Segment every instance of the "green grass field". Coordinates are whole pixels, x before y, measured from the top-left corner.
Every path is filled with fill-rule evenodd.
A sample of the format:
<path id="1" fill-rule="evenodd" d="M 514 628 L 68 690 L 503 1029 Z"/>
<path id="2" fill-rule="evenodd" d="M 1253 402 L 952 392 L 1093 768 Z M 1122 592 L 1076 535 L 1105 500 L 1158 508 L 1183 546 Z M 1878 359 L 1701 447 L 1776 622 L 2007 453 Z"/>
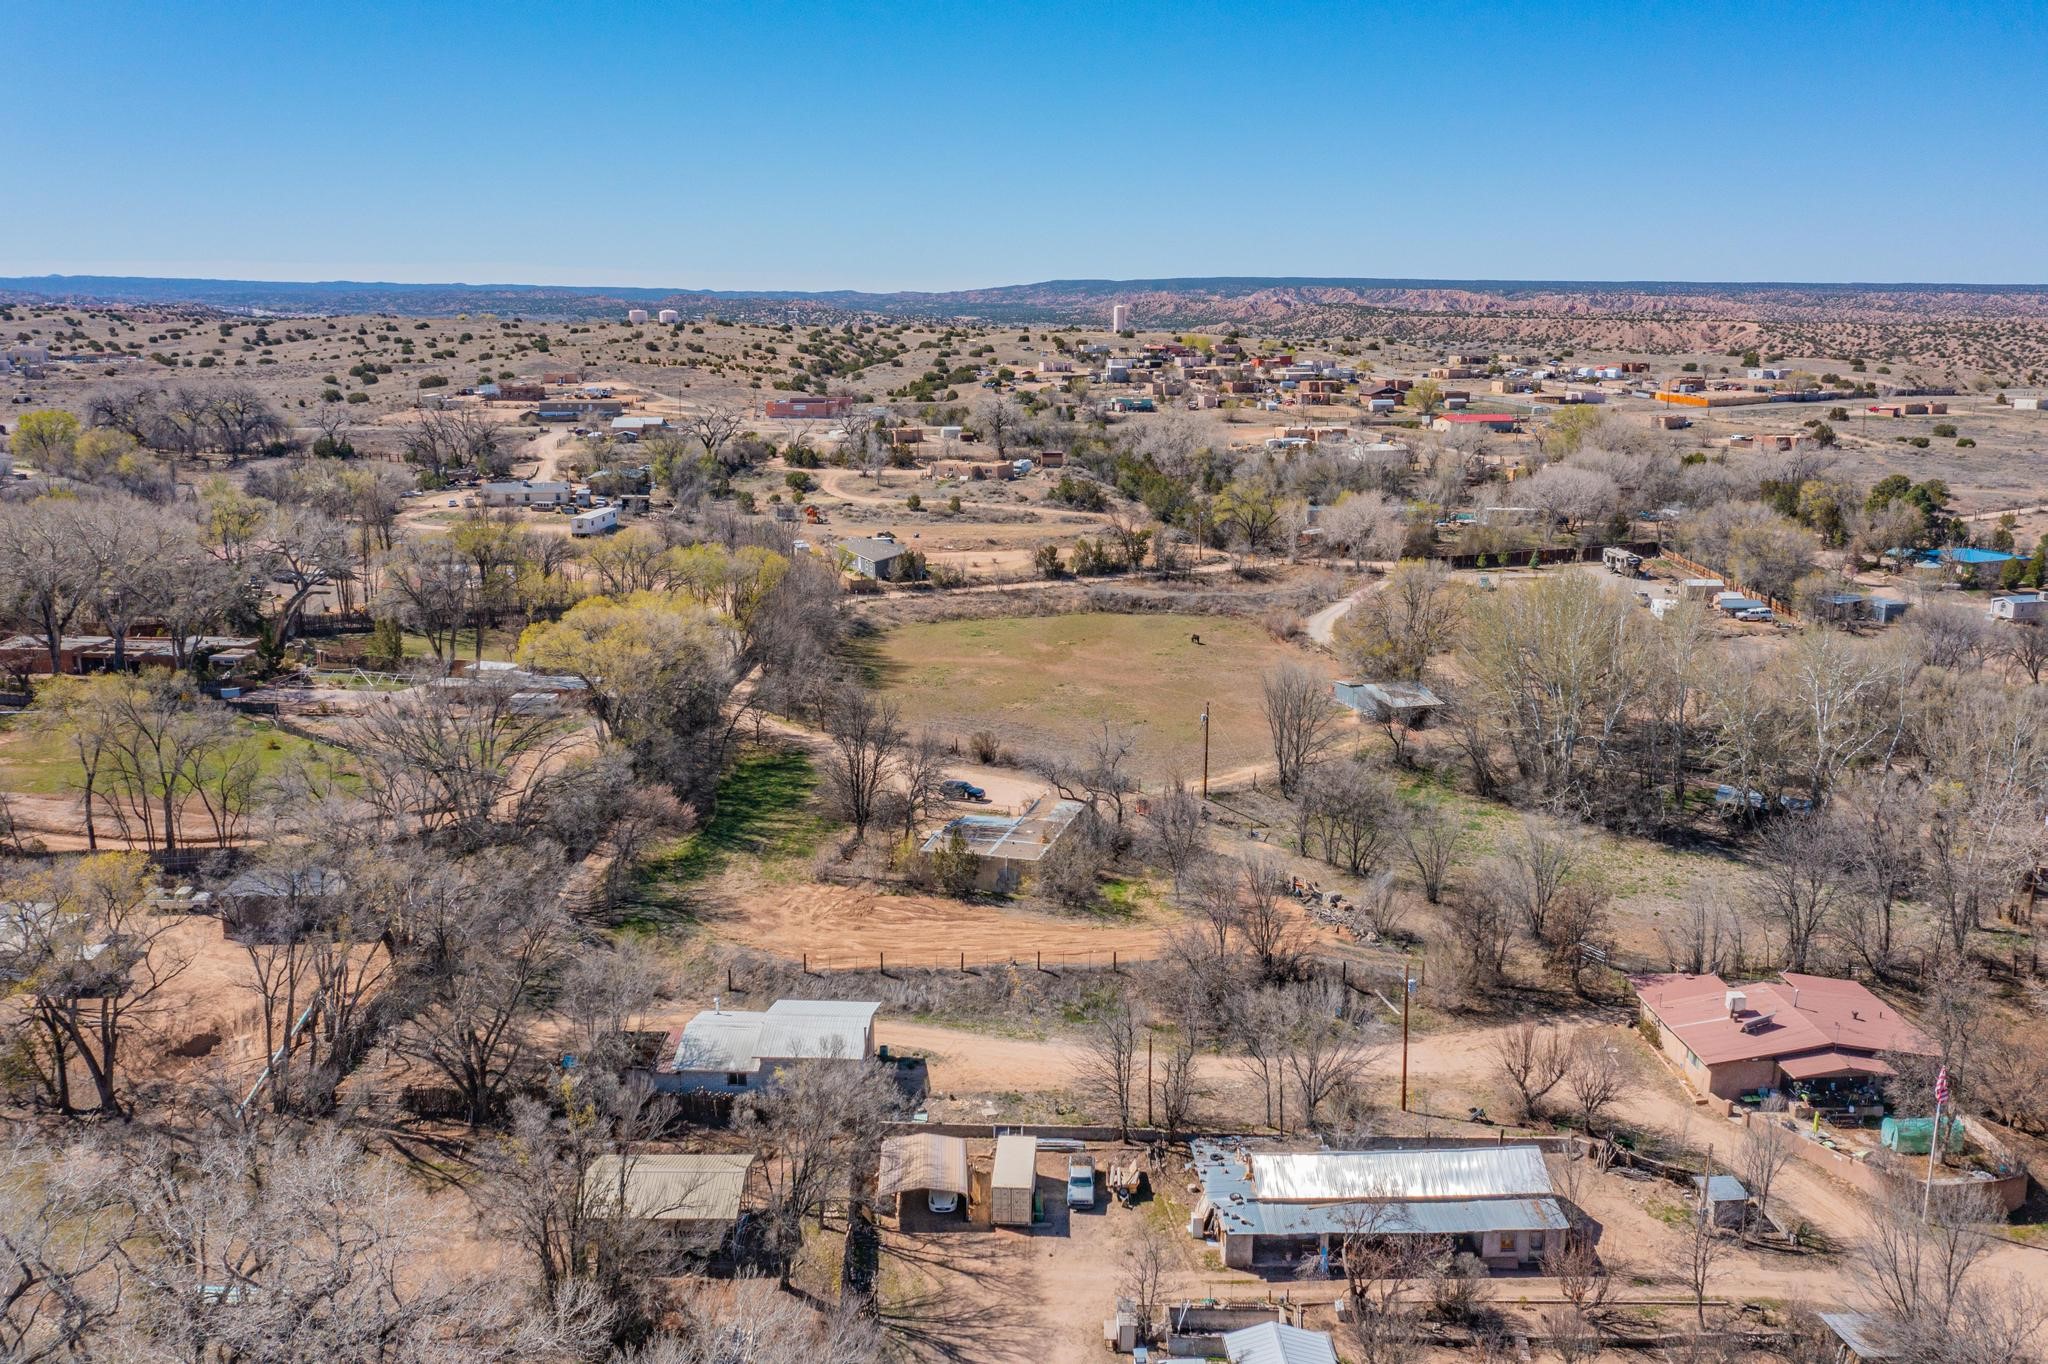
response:
<path id="1" fill-rule="evenodd" d="M 83 771 L 67 736 L 30 729 L 16 720 L 0 724 L 0 791 L 52 796 L 74 794 L 83 788 Z M 293 761 L 306 758 L 337 765 L 344 756 L 341 751 L 250 720 L 236 720 L 242 734 L 241 744 L 254 755 L 260 773 L 268 776 Z"/>
<path id="2" fill-rule="evenodd" d="M 640 871 L 636 891 L 624 909 L 627 926 L 648 928 L 689 919 L 689 888 L 717 874 L 734 857 L 755 857 L 766 880 L 809 871 L 809 860 L 833 825 L 809 807 L 819 779 L 808 756 L 791 748 L 763 747 L 746 751 L 721 782 L 715 813 L 703 827 L 681 838 L 647 861 Z"/>
<path id="3" fill-rule="evenodd" d="M 874 656 L 879 677 L 911 726 L 929 725 L 956 738 L 987 728 L 1012 749 L 1029 752 L 1067 750 L 1106 719 L 1129 726 L 1137 736 L 1137 770 L 1154 781 L 1177 767 L 1192 781 L 1200 776 L 1202 748 L 1199 719 L 1206 701 L 1211 709 L 1211 769 L 1217 773 L 1270 760 L 1270 737 L 1261 711 L 1261 675 L 1282 662 L 1299 661 L 1326 672 L 1329 665 L 1302 650 L 1281 644 L 1251 622 L 1212 616 L 1080 614 L 1049 617 L 1013 617 L 914 624 L 898 627 L 879 640 Z"/>

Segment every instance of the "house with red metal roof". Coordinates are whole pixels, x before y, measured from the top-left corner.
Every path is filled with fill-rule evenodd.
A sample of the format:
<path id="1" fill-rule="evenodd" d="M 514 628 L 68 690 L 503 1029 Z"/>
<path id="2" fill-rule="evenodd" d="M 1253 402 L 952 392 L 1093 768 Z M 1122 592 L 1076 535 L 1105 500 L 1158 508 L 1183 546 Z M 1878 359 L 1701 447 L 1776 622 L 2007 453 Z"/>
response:
<path id="1" fill-rule="evenodd" d="M 1867 1090 L 1893 1072 L 1882 1053 L 1935 1054 L 1935 1046 L 1915 1025 L 1856 981 L 1784 971 L 1778 980 L 1731 987 L 1717 975 L 1663 974 L 1633 977 L 1643 1019 L 1655 1026 L 1660 1046 L 1699 1094 L 1732 1100 L 1744 1094 L 1772 1091 Z"/>
<path id="2" fill-rule="evenodd" d="M 1432 428 L 1439 431 L 1450 431 L 1465 427 L 1477 427 L 1503 433 L 1515 432 L 1519 427 L 1521 419 L 1517 415 L 1501 413 L 1459 411 L 1438 414 L 1432 421 Z"/>

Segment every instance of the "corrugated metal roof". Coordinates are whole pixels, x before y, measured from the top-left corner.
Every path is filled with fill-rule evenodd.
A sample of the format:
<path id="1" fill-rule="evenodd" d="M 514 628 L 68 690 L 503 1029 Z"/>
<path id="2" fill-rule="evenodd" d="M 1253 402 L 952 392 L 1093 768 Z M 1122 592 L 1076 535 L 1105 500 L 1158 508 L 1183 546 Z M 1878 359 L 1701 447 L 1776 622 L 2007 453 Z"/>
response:
<path id="1" fill-rule="evenodd" d="M 877 1193 L 884 1197 L 910 1190 L 937 1190 L 965 1194 L 970 1192 L 966 1141 L 930 1132 L 886 1139 L 883 1143 Z"/>
<path id="2" fill-rule="evenodd" d="M 998 1136 L 992 1170 L 992 1188 L 1035 1188 L 1038 1141 L 1035 1136 L 1019 1134 L 1008 1134 Z"/>
<path id="3" fill-rule="evenodd" d="M 1190 1146 L 1206 1202 L 1226 1234 L 1293 1236 L 1343 1234 L 1369 1230 L 1386 1235 L 1470 1235 L 1484 1232 L 1563 1231 L 1571 1224 L 1553 1197 L 1539 1151 L 1532 1147 L 1438 1149 L 1417 1151 L 1302 1153 L 1306 1159 L 1337 1163 L 1324 1168 L 1347 1175 L 1345 1181 L 1326 1181 L 1325 1187 L 1357 1188 L 1349 1197 L 1280 1201 L 1264 1198 L 1239 1153 L 1218 1141 L 1195 1141 Z M 1396 1161 L 1406 1161 L 1413 1195 L 1386 1182 L 1404 1167 Z M 1492 1188 L 1519 1189 L 1534 1196 L 1490 1196 L 1484 1191 Z M 1445 1197 L 1421 1191 L 1451 1188 L 1470 1190 L 1466 1197 Z M 1254 1170 L 1273 1156 L 1252 1155 Z M 1373 1188 L 1373 1173 L 1388 1177 Z"/>
<path id="4" fill-rule="evenodd" d="M 1709 1200 L 1716 1203 L 1735 1202 L 1745 1202 L 1748 1197 L 1747 1191 L 1738 1178 L 1732 1175 L 1721 1174 L 1705 1178 Z M 1702 1176 L 1693 1176 L 1693 1183 L 1696 1189 L 1702 1184 Z"/>
<path id="5" fill-rule="evenodd" d="M 1882 1318 L 1867 1313 L 1819 1313 L 1819 1318 L 1862 1361 L 1886 1360 L 1903 1357 L 1903 1351 L 1894 1341 L 1894 1332 Z"/>
<path id="6" fill-rule="evenodd" d="M 1540 1151 L 1532 1145 L 1414 1151 L 1328 1152 L 1259 1154 L 1252 1156 L 1252 1183 L 1258 1199 L 1267 1202 L 1313 1202 L 1347 1200 L 1444 1200 L 1548 1196 L 1553 1190 Z"/>
<path id="7" fill-rule="evenodd" d="M 748 1171 L 756 1157 L 746 1154 L 692 1154 L 652 1153 L 632 1156 L 624 1172 L 624 1202 L 632 1215 L 649 1220 L 731 1222 L 739 1216 Z M 585 1185 L 594 1201 L 604 1204 L 616 1198 L 620 1185 L 622 1156 L 600 1156 L 586 1172 Z"/>
<path id="8" fill-rule="evenodd" d="M 859 1059 L 865 1056 L 868 1032 L 879 1004 L 871 1002 L 804 1000 L 778 1000 L 766 1011 L 708 1010 L 698 1013 L 683 1029 L 671 1064 L 675 1070 L 746 1072 L 757 1069 L 763 1059 Z"/>
<path id="9" fill-rule="evenodd" d="M 1567 1230 L 1570 1223 L 1554 1199 L 1490 1199 L 1432 1202 L 1351 1202 L 1308 1204 L 1251 1203 L 1215 1207 L 1220 1228 L 1227 1233 L 1260 1236 L 1337 1236 L 1353 1234 L 1440 1236 Z"/>
<path id="10" fill-rule="evenodd" d="M 1269 1322 L 1223 1334 L 1221 1338 L 1226 1355 L 1231 1364 L 1337 1364 L 1337 1357 L 1329 1335 L 1275 1322 Z"/>

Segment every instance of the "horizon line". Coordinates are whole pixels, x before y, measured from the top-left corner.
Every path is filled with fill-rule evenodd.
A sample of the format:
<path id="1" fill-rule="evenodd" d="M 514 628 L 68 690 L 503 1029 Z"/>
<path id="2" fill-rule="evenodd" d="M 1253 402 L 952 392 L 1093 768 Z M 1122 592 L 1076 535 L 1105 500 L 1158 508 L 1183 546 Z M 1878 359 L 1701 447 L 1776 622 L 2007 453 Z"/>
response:
<path id="1" fill-rule="evenodd" d="M 2048 292 L 2048 282 L 1975 282 L 1931 280 L 1593 279 L 1474 277 L 1381 277 L 1371 276 L 1224 274 L 1139 277 L 1067 277 L 953 288 L 716 288 L 637 284 L 567 284 L 530 281 L 396 280 L 336 278 L 269 278 L 193 275 L 157 275 L 47 272 L 41 274 L 0 276 L 0 287 L 32 292 L 35 284 L 185 285 L 470 290 L 537 290 L 589 294 L 633 292 L 732 298 L 942 297 L 1027 289 L 1069 287 L 1150 289 L 1216 286 L 1423 288 L 1607 290 L 1631 288 L 1806 289 L 1895 291 Z"/>

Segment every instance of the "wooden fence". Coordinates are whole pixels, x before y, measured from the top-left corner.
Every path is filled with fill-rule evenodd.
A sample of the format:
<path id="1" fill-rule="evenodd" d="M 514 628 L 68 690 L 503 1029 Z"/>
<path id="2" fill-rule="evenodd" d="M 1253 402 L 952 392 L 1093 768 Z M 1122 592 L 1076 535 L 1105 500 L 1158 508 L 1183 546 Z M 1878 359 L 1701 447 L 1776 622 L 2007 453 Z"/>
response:
<path id="1" fill-rule="evenodd" d="M 1762 601 L 1778 616 L 1796 622 L 1800 617 L 1791 604 L 1778 597 L 1756 591 L 1737 581 L 1724 571 L 1703 565 L 1672 550 L 1666 549 L 1661 552 L 1661 557 L 1696 577 L 1721 579 L 1729 589 Z"/>

